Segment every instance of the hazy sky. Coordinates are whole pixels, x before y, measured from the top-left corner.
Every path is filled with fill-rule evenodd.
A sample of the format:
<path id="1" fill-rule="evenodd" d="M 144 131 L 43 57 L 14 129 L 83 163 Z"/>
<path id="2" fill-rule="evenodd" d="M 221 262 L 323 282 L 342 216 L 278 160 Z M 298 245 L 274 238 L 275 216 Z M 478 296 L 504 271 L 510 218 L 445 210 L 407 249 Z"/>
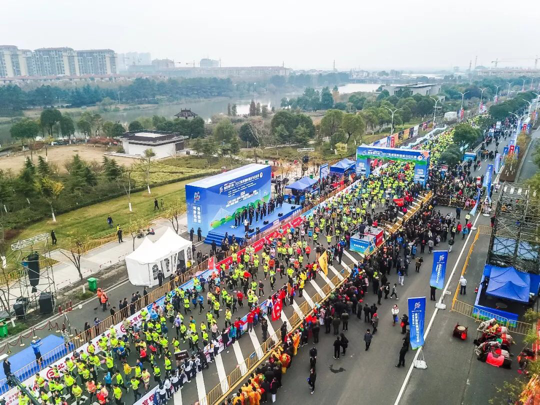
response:
<path id="1" fill-rule="evenodd" d="M 465 67 L 478 56 L 478 64 L 488 66 L 493 59 L 513 59 L 498 66 L 533 66 L 534 60 L 524 60 L 540 54 L 540 0 L 492 1 L 478 0 L 337 0 L 274 0 L 265 2 L 245 0 L 1 0 L 0 44 L 7 44 L 29 49 L 66 46 L 76 49 L 110 48 L 120 53 L 130 51 L 151 52 L 153 58 L 169 58 L 182 63 L 198 61 L 203 57 L 222 58 L 222 66 L 280 65 L 284 62 L 286 67 L 331 69 L 334 58 L 338 69 L 360 68 L 369 69 L 387 68 L 404 69 Z"/>

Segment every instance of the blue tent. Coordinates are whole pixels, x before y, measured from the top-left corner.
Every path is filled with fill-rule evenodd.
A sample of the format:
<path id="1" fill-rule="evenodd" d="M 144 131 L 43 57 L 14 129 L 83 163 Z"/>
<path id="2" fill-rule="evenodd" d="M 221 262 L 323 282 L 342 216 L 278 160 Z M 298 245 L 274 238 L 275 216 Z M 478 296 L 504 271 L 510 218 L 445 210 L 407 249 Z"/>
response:
<path id="1" fill-rule="evenodd" d="M 317 183 L 317 180 L 313 179 L 309 177 L 305 177 L 301 179 L 285 187 L 285 188 L 302 192 L 307 190 L 311 188 L 313 185 Z"/>
<path id="2" fill-rule="evenodd" d="M 500 268 L 502 267 L 491 266 L 490 278 L 486 294 L 511 300 L 525 303 L 529 303 L 529 296 L 531 284 L 531 279 L 528 273 L 521 272 L 512 267 Z"/>
<path id="3" fill-rule="evenodd" d="M 343 174 L 349 170 L 354 170 L 356 166 L 356 162 L 348 159 L 349 158 L 345 158 L 330 167 L 330 173 Z"/>

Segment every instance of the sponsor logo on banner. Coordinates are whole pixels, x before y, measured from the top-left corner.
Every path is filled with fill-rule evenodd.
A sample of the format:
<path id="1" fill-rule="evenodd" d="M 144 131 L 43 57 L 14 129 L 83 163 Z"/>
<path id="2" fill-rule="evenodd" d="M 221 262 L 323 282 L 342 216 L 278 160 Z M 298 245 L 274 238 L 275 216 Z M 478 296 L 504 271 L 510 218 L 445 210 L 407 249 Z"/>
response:
<path id="1" fill-rule="evenodd" d="M 502 154 L 503 156 L 507 155 L 509 150 L 508 146 L 505 146 L 503 149 L 503 154 Z"/>
<path id="2" fill-rule="evenodd" d="M 444 287 L 446 268 L 448 256 L 448 251 L 433 251 L 433 263 L 432 272 L 430 280 L 430 286 L 434 287 L 438 289 L 443 289 Z"/>
<path id="3" fill-rule="evenodd" d="M 417 297 L 413 298 L 408 298 L 408 309 L 410 329 L 410 343 L 413 350 L 415 350 L 423 346 L 424 342 L 425 317 L 426 307 L 426 297 Z"/>
<path id="4" fill-rule="evenodd" d="M 501 154 L 499 153 L 497 153 L 495 159 L 494 167 L 495 173 L 499 173 L 501 160 Z"/>
<path id="5" fill-rule="evenodd" d="M 514 153 L 515 147 L 514 145 L 510 145 L 509 152 L 510 156 L 511 155 Z"/>

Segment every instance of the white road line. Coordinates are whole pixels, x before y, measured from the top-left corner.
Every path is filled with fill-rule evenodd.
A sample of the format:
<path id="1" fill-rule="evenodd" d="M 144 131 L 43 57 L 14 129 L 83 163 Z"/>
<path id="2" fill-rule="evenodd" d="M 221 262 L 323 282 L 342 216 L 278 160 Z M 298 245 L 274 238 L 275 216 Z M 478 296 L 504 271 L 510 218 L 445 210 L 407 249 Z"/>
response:
<path id="1" fill-rule="evenodd" d="M 267 318 L 268 331 L 269 337 L 271 337 L 273 341 L 277 343 L 278 341 L 275 330 L 272 325 L 271 320 L 268 316 L 265 316 L 266 320 Z"/>
<path id="2" fill-rule="evenodd" d="M 306 290 L 305 292 L 304 290 L 303 295 L 305 299 L 311 307 L 312 308 L 316 307 L 315 306 L 314 302 L 313 301 L 310 296 L 306 293 Z"/>
<path id="3" fill-rule="evenodd" d="M 315 280 L 310 280 L 310 282 L 318 293 L 320 294 L 318 295 L 322 298 L 324 297 L 324 293 L 318 284 L 317 284 Z"/>
<path id="4" fill-rule="evenodd" d="M 292 328 L 287 316 L 286 315 L 284 310 L 282 310 L 281 313 L 281 319 L 287 326 L 287 331 L 290 331 L 291 329 Z"/>
<path id="5" fill-rule="evenodd" d="M 447 291 L 450 284 L 464 252 L 467 247 L 470 238 L 473 233 L 472 232 L 468 234 L 466 241 L 458 257 L 444 289 L 439 299 L 439 304 L 442 303 Z M 398 396 L 394 404 L 395 405 L 399 404 L 404 393 L 411 376 L 414 365 L 418 358 L 422 348 L 419 348 L 417 351 L 413 361 L 412 361 L 404 381 L 398 394 Z M 427 328 L 424 334 L 424 341 L 426 341 L 428 335 L 434 322 L 435 318 L 438 313 L 439 309 L 436 308 L 431 318 Z M 479 212 L 472 226 L 475 227 L 478 220 L 481 216 Z"/>
<path id="6" fill-rule="evenodd" d="M 183 404 L 182 391 L 183 390 L 179 389 L 178 392 L 175 393 L 173 397 L 173 401 L 174 405 L 181 405 Z"/>
<path id="7" fill-rule="evenodd" d="M 300 318 L 301 319 L 303 319 L 304 315 L 302 311 L 300 309 L 297 303 L 293 299 L 293 303 L 292 305 L 295 311 Z"/>
<path id="8" fill-rule="evenodd" d="M 197 389 L 199 400 L 199 404 L 202 405 L 207 405 L 207 401 L 205 384 L 204 381 L 203 372 L 201 371 L 196 374 L 196 381 Z"/>
<path id="9" fill-rule="evenodd" d="M 336 269 L 334 268 L 336 267 L 330 266 L 329 265 L 329 269 L 337 275 L 340 280 L 343 280 L 344 278 L 342 274 Z"/>
<path id="10" fill-rule="evenodd" d="M 341 264 L 342 265 L 348 274 L 348 275 L 352 273 L 352 270 L 343 260 Z"/>
<path id="11" fill-rule="evenodd" d="M 263 353 L 262 348 L 260 344 L 259 340 L 254 330 L 252 329 L 249 333 L 252 343 L 255 349 L 257 355 L 260 360 L 263 356 Z"/>
<path id="12" fill-rule="evenodd" d="M 353 263 L 358 264 L 358 262 L 350 253 L 345 250 L 344 249 L 344 254 L 351 260 L 352 260 Z"/>
<path id="13" fill-rule="evenodd" d="M 233 347 L 236 359 L 242 375 L 245 375 L 247 372 L 247 367 L 245 363 L 241 348 L 237 340 L 233 345 Z"/>
<path id="14" fill-rule="evenodd" d="M 324 272 L 321 271 L 319 274 L 332 289 L 335 289 L 335 286 L 328 278 L 324 273 Z"/>
<path id="15" fill-rule="evenodd" d="M 218 377 L 221 384 L 222 392 L 227 392 L 229 388 L 229 386 L 226 372 L 224 366 L 222 357 L 220 352 L 215 358 L 216 365 L 218 373 Z M 177 405 L 176 402 L 175 400 L 175 405 Z"/>

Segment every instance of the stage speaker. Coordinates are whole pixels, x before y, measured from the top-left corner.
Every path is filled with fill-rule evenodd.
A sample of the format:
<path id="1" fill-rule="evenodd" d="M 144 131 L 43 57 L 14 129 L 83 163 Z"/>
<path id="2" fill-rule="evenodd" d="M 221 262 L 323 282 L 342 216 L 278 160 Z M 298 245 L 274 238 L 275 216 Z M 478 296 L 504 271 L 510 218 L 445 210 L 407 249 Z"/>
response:
<path id="1" fill-rule="evenodd" d="M 23 319 L 26 317 L 27 309 L 29 303 L 29 299 L 26 297 L 21 297 L 17 298 L 14 305 L 13 304 L 13 308 L 18 319 Z"/>
<path id="2" fill-rule="evenodd" d="M 267 220 L 266 220 L 262 223 L 265 225 L 266 225 L 270 222 Z"/>
<path id="3" fill-rule="evenodd" d="M 278 213 L 278 217 L 282 217 L 283 215 L 283 213 Z"/>
<path id="4" fill-rule="evenodd" d="M 47 314 L 51 314 L 53 312 L 54 302 L 54 298 L 52 294 L 48 292 L 43 292 L 40 294 L 39 301 L 40 313 L 43 315 Z"/>
<path id="5" fill-rule="evenodd" d="M 291 206 L 291 210 L 294 210 L 296 207 L 297 206 Z"/>
<path id="6" fill-rule="evenodd" d="M 32 292 L 36 292 L 35 289 L 36 286 L 39 285 L 40 273 L 39 256 L 36 252 L 28 255 L 25 262 L 22 263 L 26 267 L 30 284 L 34 288 Z"/>
<path id="7" fill-rule="evenodd" d="M 255 231 L 254 230 L 253 228 L 249 228 L 249 231 L 250 233 Z"/>

